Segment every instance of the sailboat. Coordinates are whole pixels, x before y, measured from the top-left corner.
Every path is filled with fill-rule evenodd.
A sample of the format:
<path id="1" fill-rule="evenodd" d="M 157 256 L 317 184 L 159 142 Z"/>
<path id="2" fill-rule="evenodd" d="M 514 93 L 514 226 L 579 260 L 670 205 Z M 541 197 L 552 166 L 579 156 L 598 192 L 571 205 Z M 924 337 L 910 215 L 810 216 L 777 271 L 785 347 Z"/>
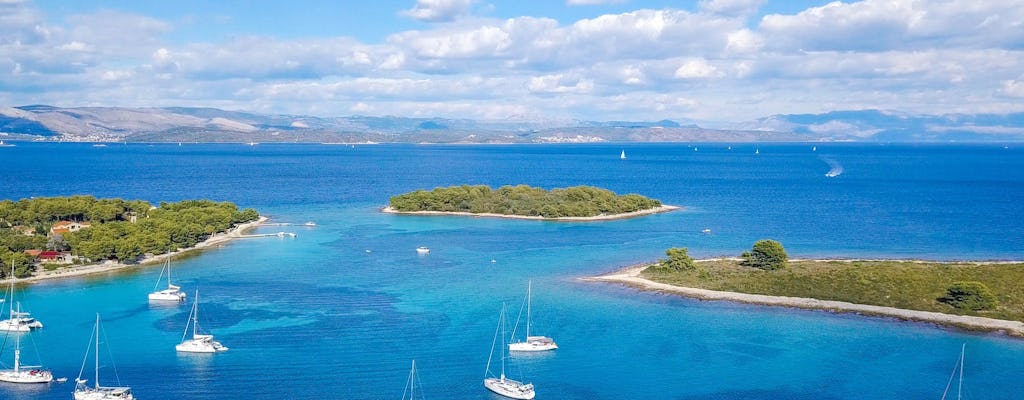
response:
<path id="1" fill-rule="evenodd" d="M 213 340 L 213 335 L 198 333 L 198 320 L 197 316 L 198 306 L 198 290 L 197 288 L 192 309 L 183 334 L 183 341 L 174 347 L 180 352 L 203 353 L 214 353 L 229 350 L 224 346 L 219 342 Z M 185 339 L 189 331 L 189 325 L 192 329 L 192 339 Z"/>
<path id="2" fill-rule="evenodd" d="M 13 369 L 9 370 L 0 370 L 0 381 L 4 382 L 29 384 L 32 383 L 48 383 L 53 381 L 53 376 L 51 371 L 40 366 L 28 366 L 20 365 L 21 341 L 21 334 L 15 334 L 16 340 L 15 344 Z"/>
<path id="3" fill-rule="evenodd" d="M 491 351 L 485 371 L 485 378 L 483 384 L 489 390 L 495 393 L 508 398 L 528 400 L 535 398 L 535 392 L 533 384 L 518 381 L 506 378 L 505 373 L 505 362 L 506 358 L 505 351 L 505 331 L 506 319 L 505 306 L 503 303 L 500 315 L 499 321 L 491 347 Z M 501 346 L 499 347 L 501 363 L 501 374 L 496 378 L 490 368 L 494 349 L 498 339 L 499 331 L 501 335 Z"/>
<path id="4" fill-rule="evenodd" d="M 412 366 L 409 374 L 407 380 L 405 387 L 403 391 L 402 400 L 413 400 L 417 398 L 415 392 L 418 385 L 420 388 L 422 393 L 422 388 L 418 383 L 416 373 L 415 360 L 412 360 Z M 420 392 L 419 399 L 425 399 L 424 395 Z"/>
<path id="5" fill-rule="evenodd" d="M 172 284 L 170 274 L 170 257 L 168 257 L 159 277 L 153 292 L 148 295 L 148 299 L 152 301 L 173 301 L 180 302 L 184 301 L 187 294 L 180 290 L 180 287 Z M 157 290 L 163 277 L 165 270 L 167 277 L 167 289 Z"/>
<path id="6" fill-rule="evenodd" d="M 754 155 L 755 153 L 755 155 L 759 154 L 759 149 L 756 148 L 755 151 Z"/>
<path id="7" fill-rule="evenodd" d="M 626 155 L 624 150 L 623 149 L 620 155 L 620 159 L 626 159 Z"/>
<path id="8" fill-rule="evenodd" d="M 526 299 L 526 307 L 527 311 L 526 320 L 526 341 L 509 343 L 508 347 L 510 351 L 547 351 L 559 348 L 552 338 L 544 336 L 530 336 L 531 320 L 531 303 L 532 281 L 528 282 L 528 291 Z M 518 318 L 516 326 L 513 330 L 512 336 L 514 339 L 518 324 Z"/>
<path id="9" fill-rule="evenodd" d="M 101 386 L 99 382 L 99 354 L 100 318 L 98 312 L 94 328 L 95 338 L 95 349 L 92 342 L 87 350 L 78 378 L 76 378 L 76 387 L 73 393 L 73 400 L 135 400 L 130 387 L 123 386 L 113 387 Z M 94 380 L 94 386 L 91 387 L 86 384 L 87 380 L 81 378 L 90 349 L 94 350 L 95 359 L 94 368 L 95 373 Z"/>
<path id="10" fill-rule="evenodd" d="M 944 392 L 941 399 L 944 400 L 946 399 L 950 389 L 952 382 L 958 371 L 959 371 L 959 380 L 957 390 L 957 399 L 960 400 L 962 395 L 963 372 L 964 362 L 965 348 L 966 344 L 963 344 L 961 352 L 960 357 L 952 372 Z"/>
<path id="11" fill-rule="evenodd" d="M 30 313 L 21 311 L 21 303 L 14 301 L 14 283 L 16 279 L 14 272 L 14 260 L 12 259 L 9 291 L 10 295 L 9 302 L 9 318 L 5 320 L 0 320 L 0 331 L 19 332 L 28 332 L 34 329 L 42 328 L 44 324 L 29 315 Z"/>

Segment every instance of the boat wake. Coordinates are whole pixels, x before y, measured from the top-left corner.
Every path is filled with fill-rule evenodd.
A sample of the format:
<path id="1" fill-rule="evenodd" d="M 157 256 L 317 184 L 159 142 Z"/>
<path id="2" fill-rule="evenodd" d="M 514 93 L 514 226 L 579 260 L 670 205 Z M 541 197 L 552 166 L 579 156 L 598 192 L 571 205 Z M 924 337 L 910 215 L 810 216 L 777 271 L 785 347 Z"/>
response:
<path id="1" fill-rule="evenodd" d="M 842 174 L 844 170 L 843 166 L 837 161 L 829 158 L 821 157 L 819 158 L 830 166 L 830 170 L 824 175 L 827 177 L 836 177 Z"/>

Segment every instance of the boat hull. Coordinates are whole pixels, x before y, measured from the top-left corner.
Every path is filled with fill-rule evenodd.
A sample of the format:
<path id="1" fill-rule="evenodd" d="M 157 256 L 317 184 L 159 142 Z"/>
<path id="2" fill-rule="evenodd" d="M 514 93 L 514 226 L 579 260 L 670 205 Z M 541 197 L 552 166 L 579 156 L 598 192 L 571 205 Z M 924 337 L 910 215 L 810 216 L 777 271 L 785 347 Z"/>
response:
<path id="1" fill-rule="evenodd" d="M 228 350 L 228 348 L 215 341 L 201 340 L 188 340 L 175 346 L 177 352 L 196 353 L 214 353 Z"/>
<path id="2" fill-rule="evenodd" d="M 34 329 L 42 328 L 44 326 L 38 321 L 33 319 L 19 318 L 12 318 L 6 320 L 0 321 L 0 331 L 17 332 L 28 332 Z"/>
<path id="3" fill-rule="evenodd" d="M 526 384 L 510 379 L 488 378 L 484 380 L 484 386 L 489 390 L 499 395 L 514 399 L 530 400 L 535 398 L 535 392 L 532 384 Z"/>
<path id="4" fill-rule="evenodd" d="M 101 387 L 99 388 L 90 388 L 82 390 L 80 388 L 73 393 L 74 400 L 133 400 L 135 399 L 129 388 L 111 388 Z"/>
<path id="5" fill-rule="evenodd" d="M 166 301 L 183 302 L 187 295 L 183 292 L 159 291 L 161 292 L 153 292 L 148 295 L 148 299 L 151 301 Z"/>
<path id="6" fill-rule="evenodd" d="M 53 381 L 53 377 L 51 372 L 47 370 L 33 370 L 22 370 L 15 372 L 11 370 L 0 371 L 0 382 L 16 383 L 21 384 L 29 384 L 48 383 Z"/>
<path id="7" fill-rule="evenodd" d="M 557 344 L 550 338 L 541 336 L 542 337 L 536 337 L 530 336 L 526 342 L 509 343 L 509 351 L 529 352 L 550 351 L 558 348 Z"/>

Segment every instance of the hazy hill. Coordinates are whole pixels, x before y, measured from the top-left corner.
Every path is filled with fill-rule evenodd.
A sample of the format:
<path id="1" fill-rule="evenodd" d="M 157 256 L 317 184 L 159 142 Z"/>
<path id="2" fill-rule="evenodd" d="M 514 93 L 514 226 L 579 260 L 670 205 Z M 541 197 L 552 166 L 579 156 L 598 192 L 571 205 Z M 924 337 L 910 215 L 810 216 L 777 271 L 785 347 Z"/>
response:
<path id="1" fill-rule="evenodd" d="M 87 107 L 65 108 L 41 105 L 0 108 L 0 132 L 10 138 L 75 141 L 226 142 L 294 142 L 527 143 L 629 141 L 646 142 L 692 142 L 709 141 L 732 142 L 763 141 L 1024 141 L 1024 113 L 963 115 L 913 115 L 875 110 L 837 111 L 821 114 L 775 115 L 721 129 L 703 128 L 694 123 L 680 123 L 672 120 L 650 121 L 584 121 L 512 117 L 502 120 L 352 116 L 336 117 L 261 114 L 206 108 L 171 107 L 160 108 Z"/>

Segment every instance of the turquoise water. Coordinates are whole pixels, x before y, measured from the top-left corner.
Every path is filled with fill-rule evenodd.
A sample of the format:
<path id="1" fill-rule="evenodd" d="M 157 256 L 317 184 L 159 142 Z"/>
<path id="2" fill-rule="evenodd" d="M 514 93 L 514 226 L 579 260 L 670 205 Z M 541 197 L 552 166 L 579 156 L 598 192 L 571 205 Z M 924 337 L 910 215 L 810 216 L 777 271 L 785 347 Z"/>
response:
<path id="1" fill-rule="evenodd" d="M 154 307 L 144 300 L 159 276 L 159 268 L 140 268 L 109 274 L 44 282 L 20 289 L 18 297 L 47 327 L 28 336 L 23 354 L 29 363 L 39 360 L 73 381 L 81 365 L 96 311 L 102 315 L 111 357 L 104 356 L 101 383 L 115 384 L 113 371 L 143 399 L 400 398 L 410 359 L 415 358 L 428 398 L 493 398 L 481 385 L 501 302 L 517 307 L 533 279 L 534 331 L 556 338 L 559 351 L 509 360 L 508 375 L 535 383 L 539 399 L 794 399 L 939 398 L 964 342 L 967 346 L 964 392 L 972 398 L 1019 399 L 1024 390 L 1024 341 L 878 318 L 685 299 L 606 284 L 580 282 L 579 278 L 660 257 L 666 247 L 687 246 L 695 256 L 736 255 L 764 236 L 780 240 L 794 257 L 822 256 L 951 259 L 1023 259 L 1024 152 L 999 146 L 963 145 L 880 146 L 849 145 L 760 145 L 757 157 L 751 145 L 701 144 L 697 153 L 685 145 L 485 146 L 133 145 L 100 148 L 71 144 L 23 144 L 0 150 L 0 198 L 89 193 L 159 202 L 204 197 L 255 207 L 278 222 L 317 222 L 317 227 L 265 226 L 259 232 L 295 231 L 297 238 L 242 239 L 173 263 L 176 278 L 188 292 L 201 289 L 200 322 L 231 350 L 217 355 L 178 355 L 173 347 L 181 338 L 189 306 Z M 464 183 L 497 185 L 523 183 L 550 188 L 586 184 L 648 195 L 686 210 L 628 220 L 598 223 L 559 223 L 472 218 L 392 216 L 377 212 L 390 195 L 409 190 Z M 0 385 L 0 398 L 34 399 L 69 398 L 73 383 L 29 388 Z M 844 173 L 827 179 L 831 161 L 841 164 Z M 418 245 L 432 248 L 429 256 L 416 255 Z M 9 344 L 0 359 L 10 364 Z M 617 160 L 624 147 L 630 159 Z"/>

